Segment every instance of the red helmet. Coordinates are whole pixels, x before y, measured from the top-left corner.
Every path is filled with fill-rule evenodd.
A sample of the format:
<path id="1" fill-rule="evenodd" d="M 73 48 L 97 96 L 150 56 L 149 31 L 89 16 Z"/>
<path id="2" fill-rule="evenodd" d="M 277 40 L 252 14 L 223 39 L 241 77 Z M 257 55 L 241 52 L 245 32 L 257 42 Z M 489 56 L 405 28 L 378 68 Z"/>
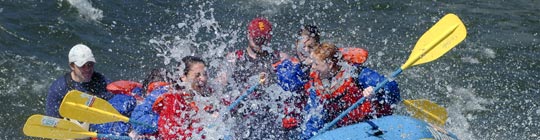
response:
<path id="1" fill-rule="evenodd" d="M 271 23 L 265 18 L 261 17 L 256 17 L 258 18 L 253 19 L 248 26 L 248 33 L 249 37 L 253 39 L 256 45 L 262 45 L 270 42 L 272 35 L 271 36 L 272 27 Z"/>

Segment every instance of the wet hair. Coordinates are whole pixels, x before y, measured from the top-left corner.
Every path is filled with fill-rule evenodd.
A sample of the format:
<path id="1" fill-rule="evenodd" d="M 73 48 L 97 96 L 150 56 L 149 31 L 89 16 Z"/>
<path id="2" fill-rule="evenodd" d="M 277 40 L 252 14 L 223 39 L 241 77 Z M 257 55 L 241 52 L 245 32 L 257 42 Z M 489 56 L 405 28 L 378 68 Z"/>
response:
<path id="1" fill-rule="evenodd" d="M 308 25 L 310 24 L 302 26 L 302 28 L 298 31 L 298 35 L 306 34 L 310 37 L 316 40 L 314 41 L 317 43 L 321 42 L 320 41 L 320 32 L 317 27 L 318 26 L 312 25 Z"/>
<path id="2" fill-rule="evenodd" d="M 142 84 L 144 89 L 146 90 L 148 89 L 148 85 L 153 82 L 166 81 L 167 81 L 166 75 L 166 70 L 162 68 L 154 68 L 156 69 L 152 69 L 151 71 L 146 77 L 143 81 Z"/>
<path id="3" fill-rule="evenodd" d="M 177 65 L 178 68 L 183 68 L 183 74 L 186 75 L 188 75 L 187 74 L 193 65 L 197 63 L 201 63 L 206 66 L 206 65 L 205 61 L 198 57 L 192 56 L 187 56 L 183 58 L 182 57 L 181 63 L 180 61 Z"/>
<path id="4" fill-rule="evenodd" d="M 316 46 L 312 52 L 317 58 L 322 59 L 326 61 L 331 61 L 329 62 L 337 63 L 339 59 L 338 58 L 338 49 L 335 45 L 330 43 L 324 42 L 317 47 Z"/>
<path id="5" fill-rule="evenodd" d="M 183 58 L 180 60 L 182 61 L 177 63 L 177 69 L 179 73 L 181 71 L 183 75 L 187 75 L 192 66 L 197 63 L 201 63 L 206 66 L 206 65 L 205 61 L 198 57 L 192 56 L 187 56 Z M 172 75 L 168 77 L 173 77 L 169 79 L 172 84 L 173 82 L 173 87 L 178 90 L 184 89 L 186 88 L 178 84 L 182 81 L 179 77 L 176 76 L 179 76 L 177 72 L 176 74 L 172 74 Z"/>

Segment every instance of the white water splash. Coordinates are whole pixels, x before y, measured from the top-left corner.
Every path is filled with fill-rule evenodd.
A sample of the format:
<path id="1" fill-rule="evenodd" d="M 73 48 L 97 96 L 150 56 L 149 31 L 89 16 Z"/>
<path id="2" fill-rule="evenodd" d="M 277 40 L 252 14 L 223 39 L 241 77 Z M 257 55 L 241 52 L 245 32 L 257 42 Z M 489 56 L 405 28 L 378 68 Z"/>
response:
<path id="1" fill-rule="evenodd" d="M 175 33 L 178 29 L 178 33 L 168 34 L 164 34 L 159 37 L 149 40 L 149 43 L 153 45 L 158 51 L 157 55 L 165 58 L 164 64 L 169 64 L 173 60 L 177 60 L 177 62 L 186 56 L 198 56 L 208 61 L 209 66 L 213 68 L 220 67 L 223 62 L 219 58 L 224 55 L 226 48 L 231 45 L 236 43 L 238 39 L 237 35 L 238 31 L 221 31 L 219 24 L 214 17 L 214 8 L 202 9 L 205 7 L 199 6 L 201 8 L 196 15 L 178 15 L 185 17 L 183 21 L 172 26 Z M 200 35 L 207 35 L 212 34 L 216 37 L 211 38 L 206 41 L 200 41 Z M 200 32 L 205 31 L 207 32 Z"/>
<path id="2" fill-rule="evenodd" d="M 101 20 L 103 17 L 103 11 L 99 9 L 93 7 L 90 1 L 86 0 L 67 0 L 72 6 L 76 8 L 81 16 L 87 18 L 97 21 Z"/>
<path id="3" fill-rule="evenodd" d="M 46 74 L 40 75 L 41 74 L 34 75 L 29 71 L 36 69 L 36 68 L 40 69 L 51 68 L 58 68 L 58 66 L 52 63 L 47 62 L 39 61 L 36 56 L 30 56 L 14 55 L 13 52 L 5 51 L 0 53 L 0 84 L 2 84 L 6 87 L 11 87 L 9 88 L 0 88 L 0 96 L 18 96 L 21 92 L 34 91 L 30 93 L 42 93 L 44 89 L 47 89 L 49 81 L 50 83 L 51 77 L 43 78 L 38 76 L 43 76 L 48 75 L 56 72 L 52 71 L 47 71 Z M 56 69 L 59 71 L 64 71 L 64 69 Z"/>
<path id="4" fill-rule="evenodd" d="M 460 87 L 455 89 L 449 85 L 445 88 L 447 88 L 450 94 L 448 95 L 454 100 L 453 104 L 449 105 L 447 109 L 449 114 L 446 127 L 452 132 L 457 135 L 461 139 L 478 139 L 468 130 L 472 127 L 469 121 L 477 119 L 477 116 L 469 112 L 482 111 L 490 111 L 485 107 L 493 104 L 493 102 L 491 101 L 477 96 L 472 88 L 466 88 Z"/>
<path id="5" fill-rule="evenodd" d="M 280 9 L 284 7 L 296 8 L 295 5 L 293 5 L 291 4 L 295 2 L 292 0 L 250 0 L 246 2 L 250 4 L 247 4 L 243 5 L 242 10 L 249 11 L 255 7 L 260 8 L 258 7 L 262 7 L 263 8 L 261 12 L 262 15 L 270 16 L 279 15 Z"/>
<path id="6" fill-rule="evenodd" d="M 477 58 L 469 57 L 464 57 L 460 58 L 463 59 L 461 60 L 467 63 L 477 64 L 480 63 L 478 59 Z"/>
<path id="7" fill-rule="evenodd" d="M 493 52 L 493 50 L 489 48 L 485 48 L 483 52 L 484 54 L 485 55 L 490 58 L 492 58 L 492 59 L 496 57 L 496 54 L 494 50 Z"/>
<path id="8" fill-rule="evenodd" d="M 221 29 L 218 22 L 214 17 L 214 9 L 210 7 L 213 3 L 207 2 L 205 4 L 197 6 L 200 8 L 194 15 L 178 14 L 183 20 L 171 26 L 168 32 L 149 40 L 149 44 L 158 51 L 157 56 L 162 57 L 164 64 L 173 66 L 175 62 L 180 62 L 183 57 L 188 56 L 196 56 L 204 59 L 208 65 L 207 69 L 219 69 L 223 67 L 224 62 L 222 58 L 225 56 L 227 47 L 231 47 L 238 42 L 239 38 L 237 34 L 239 31 Z M 212 104 L 218 111 L 211 114 L 200 112 L 195 114 L 195 118 L 201 119 L 200 123 L 194 125 L 204 127 L 203 134 L 209 139 L 216 139 L 228 136 L 234 119 L 227 119 L 225 114 L 228 113 L 225 108 L 227 107 L 220 102 L 224 99 L 229 100 L 233 99 L 242 93 L 239 91 L 233 91 L 223 92 L 219 84 L 214 83 L 213 77 L 215 76 L 215 73 L 209 73 L 209 84 L 215 91 L 210 98 L 200 98 L 196 96 L 195 100 L 199 109 Z M 201 36 L 211 36 L 202 40 Z M 197 139 L 202 135 L 195 135 L 194 138 Z"/>

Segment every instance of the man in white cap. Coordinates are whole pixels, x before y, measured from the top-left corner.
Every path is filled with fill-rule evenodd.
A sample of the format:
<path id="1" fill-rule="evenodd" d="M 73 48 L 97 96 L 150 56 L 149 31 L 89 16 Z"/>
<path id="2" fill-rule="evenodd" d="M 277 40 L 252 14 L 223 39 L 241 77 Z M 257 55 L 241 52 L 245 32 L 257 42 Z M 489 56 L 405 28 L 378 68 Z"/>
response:
<path id="1" fill-rule="evenodd" d="M 94 95 L 103 99 L 108 100 L 113 97 L 113 94 L 107 92 L 106 87 L 111 81 L 105 77 L 101 74 L 94 71 L 94 65 L 96 61 L 92 52 L 90 48 L 85 45 L 81 44 L 77 44 L 71 48 L 68 56 L 69 58 L 69 64 L 71 71 L 60 77 L 55 81 L 51 85 L 47 96 L 46 103 L 46 115 L 54 117 L 60 117 L 58 109 L 64 97 L 68 91 L 73 90 L 78 90 L 90 94 Z"/>

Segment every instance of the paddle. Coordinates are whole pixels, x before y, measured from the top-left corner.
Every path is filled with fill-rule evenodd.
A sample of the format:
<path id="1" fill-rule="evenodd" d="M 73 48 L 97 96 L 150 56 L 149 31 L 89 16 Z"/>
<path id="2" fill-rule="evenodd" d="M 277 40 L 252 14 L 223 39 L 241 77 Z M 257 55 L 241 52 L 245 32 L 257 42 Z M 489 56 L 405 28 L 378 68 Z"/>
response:
<path id="1" fill-rule="evenodd" d="M 413 117 L 421 119 L 438 126 L 444 126 L 445 123 L 448 117 L 448 114 L 445 108 L 434 103 L 428 100 L 422 99 L 418 99 L 420 100 L 404 100 L 403 102 L 408 110 L 412 113 Z"/>
<path id="2" fill-rule="evenodd" d="M 240 96 L 232 103 L 228 106 L 225 113 L 228 113 L 234 109 L 241 101 L 249 95 L 253 93 L 254 91 L 259 85 L 264 83 L 266 79 L 266 75 L 261 75 L 258 83 L 250 87 L 245 93 Z M 219 117 L 215 120 L 223 120 L 223 115 L 219 115 Z M 208 128 L 212 128 L 217 125 L 215 124 L 212 124 L 208 125 Z"/>
<path id="3" fill-rule="evenodd" d="M 389 77 L 382 82 L 377 84 L 373 91 L 373 93 L 377 91 L 390 81 L 387 79 L 393 79 L 398 76 L 401 72 L 409 67 L 429 62 L 435 60 L 453 48 L 463 40 L 465 39 L 466 35 L 466 29 L 460 18 L 453 14 L 447 14 L 441 19 L 433 26 L 419 39 L 411 53 L 408 60 Z M 333 126 L 341 119 L 354 109 L 364 102 L 365 98 L 363 97 L 343 112 L 336 118 L 322 128 L 318 133 L 323 133 Z M 439 114 L 434 116 L 440 116 Z"/>
<path id="4" fill-rule="evenodd" d="M 79 125 L 67 120 L 52 117 L 41 115 L 33 115 L 28 118 L 25 124 L 23 129 L 23 133 L 28 136 L 37 137 L 56 139 L 71 139 L 92 137 L 95 138 L 121 139 L 125 139 L 129 140 L 131 138 L 127 136 L 118 136 L 107 134 L 100 134 L 93 132 L 88 131 Z"/>
<path id="5" fill-rule="evenodd" d="M 250 94 L 254 92 L 254 91 L 260 84 L 264 83 L 266 79 L 266 75 L 261 75 L 260 78 L 259 82 L 256 84 L 250 87 L 244 94 L 239 97 L 232 103 L 228 106 L 227 111 L 228 112 L 229 112 L 233 109 L 245 98 Z"/>
<path id="6" fill-rule="evenodd" d="M 104 123 L 120 121 L 133 124 L 145 126 L 149 128 L 156 128 L 148 124 L 143 123 L 134 121 L 123 115 L 118 112 L 110 103 L 103 99 L 76 90 L 72 90 L 67 93 L 62 102 L 59 108 L 59 112 L 61 116 L 68 118 L 75 119 L 80 121 L 87 122 L 95 124 L 100 124 Z"/>

